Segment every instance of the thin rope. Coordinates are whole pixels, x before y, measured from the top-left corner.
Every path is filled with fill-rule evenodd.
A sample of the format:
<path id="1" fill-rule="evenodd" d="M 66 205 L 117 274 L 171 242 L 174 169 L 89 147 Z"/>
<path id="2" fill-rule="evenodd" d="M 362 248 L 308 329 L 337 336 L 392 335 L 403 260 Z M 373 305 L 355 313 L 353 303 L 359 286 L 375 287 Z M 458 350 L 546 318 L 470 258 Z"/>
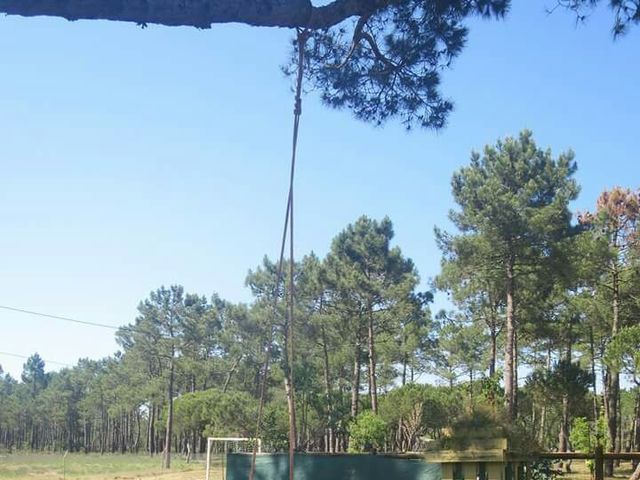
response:
<path id="1" fill-rule="evenodd" d="M 305 46 L 308 35 L 308 30 L 298 29 L 297 33 L 298 45 L 298 65 L 294 114 L 294 127 L 292 145 L 292 154 L 290 180 L 290 240 L 289 245 L 290 249 L 289 270 L 289 302 L 288 363 L 290 387 L 289 393 L 291 406 L 289 432 L 289 480 L 294 480 L 294 473 L 295 453 L 297 440 L 296 429 L 295 398 L 294 365 L 294 319 L 295 293 L 294 270 L 295 266 L 294 257 L 294 180 L 300 119 L 302 112 L 302 88 L 304 72 L 304 60 Z"/>
<path id="2" fill-rule="evenodd" d="M 269 330 L 269 335 L 265 353 L 265 359 L 262 371 L 262 375 L 260 390 L 260 397 L 255 437 L 252 452 L 252 459 L 249 480 L 254 480 L 257 450 L 257 442 L 260 437 L 266 392 L 266 386 L 271 357 L 271 347 L 273 343 L 274 328 L 272 325 Z M 279 287 L 282 276 L 286 238 L 287 231 L 290 212 L 291 198 L 289 194 L 287 205 L 281 245 L 280 254 L 276 279 L 276 283 L 274 287 L 274 298 L 272 308 L 275 316 L 277 305 Z"/>
<path id="3" fill-rule="evenodd" d="M 287 233 L 289 233 L 290 244 L 289 259 L 289 300 L 288 343 L 286 347 L 288 352 L 288 365 L 289 371 L 291 403 L 295 409 L 293 373 L 293 338 L 294 302 L 295 298 L 293 282 L 294 278 L 294 247 L 293 224 L 293 199 L 295 168 L 300 119 L 302 112 L 301 106 L 302 88 L 304 68 L 304 47 L 309 34 L 307 30 L 297 29 L 298 58 L 295 101 L 294 108 L 294 120 L 292 140 L 292 150 L 289 189 L 276 280 L 274 288 L 273 311 L 275 316 L 277 311 L 278 291 L 282 278 L 284 263 L 284 256 Z M 263 417 L 267 383 L 271 358 L 271 350 L 275 330 L 273 326 L 269 329 L 269 335 L 265 353 L 260 390 L 260 397 L 255 439 L 252 451 L 252 457 L 249 480 L 254 480 L 256 466 L 257 446 L 257 441 L 260 437 Z M 289 479 L 294 480 L 295 426 L 295 418 L 290 415 L 289 436 Z"/>

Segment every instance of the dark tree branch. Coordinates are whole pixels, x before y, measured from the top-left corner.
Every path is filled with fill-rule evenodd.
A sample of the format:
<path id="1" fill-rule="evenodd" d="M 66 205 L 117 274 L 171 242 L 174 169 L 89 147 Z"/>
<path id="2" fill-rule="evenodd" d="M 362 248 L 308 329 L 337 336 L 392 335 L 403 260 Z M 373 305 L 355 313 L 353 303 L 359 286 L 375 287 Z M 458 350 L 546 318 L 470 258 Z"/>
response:
<path id="1" fill-rule="evenodd" d="M 376 58 L 387 66 L 391 69 L 397 68 L 398 66 L 385 56 L 381 51 L 372 35 L 367 32 L 362 32 L 362 37 L 369 45 Z"/>
<path id="2" fill-rule="evenodd" d="M 330 68 L 341 68 L 345 66 L 349 61 L 354 53 L 362 38 L 362 33 L 368 19 L 370 15 L 362 15 L 359 19 L 354 29 L 353 37 L 351 45 L 349 50 L 347 54 L 342 61 L 338 64 L 332 64 L 326 65 Z"/>
<path id="3" fill-rule="evenodd" d="M 349 18 L 382 8 L 394 3 L 394 0 L 336 0 L 324 6 L 314 6 L 310 0 L 0 0 L 0 13 L 29 17 L 38 16 L 60 17 L 69 20 L 104 20 L 133 22 L 141 25 L 154 24 L 169 26 L 188 26 L 200 28 L 210 28 L 212 24 L 236 22 L 256 26 L 294 28 L 301 27 L 316 29 L 328 28 L 340 23 Z"/>
<path id="4" fill-rule="evenodd" d="M 640 23 L 640 0 L 608 0 L 608 4 L 610 8 L 614 13 L 614 25 L 612 31 L 615 38 L 625 33 L 631 25 Z M 575 13 L 577 23 L 584 22 L 602 0 L 556 0 L 556 4 L 553 8 L 549 10 L 551 14 L 557 7 L 562 7 Z"/>

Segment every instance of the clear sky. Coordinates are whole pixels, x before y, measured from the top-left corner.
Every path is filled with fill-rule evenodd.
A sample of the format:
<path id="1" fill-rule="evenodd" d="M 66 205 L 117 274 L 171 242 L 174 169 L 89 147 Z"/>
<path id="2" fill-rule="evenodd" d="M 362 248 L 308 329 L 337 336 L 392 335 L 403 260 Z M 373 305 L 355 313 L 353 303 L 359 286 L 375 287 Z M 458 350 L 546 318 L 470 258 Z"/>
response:
<path id="1" fill-rule="evenodd" d="M 277 256 L 287 185 L 292 105 L 291 84 L 278 69 L 287 56 L 291 32 L 234 25 L 217 26 L 209 31 L 151 26 L 144 30 L 129 24 L 4 17 L 0 19 L 0 252 L 0 304 L 113 325 L 134 321 L 137 303 L 161 284 L 183 283 L 187 291 L 210 295 L 214 291 L 233 302 L 251 300 L 243 278 L 266 255 Z M 553 0 L 516 0 L 506 22 L 473 20 L 467 48 L 444 78 L 443 92 L 457 104 L 448 127 L 441 132 L 405 131 L 396 121 L 377 129 L 353 119 L 348 112 L 325 109 L 312 91 L 304 97 L 296 197 L 296 249 L 299 256 L 312 250 L 323 256 L 334 234 L 363 214 L 378 218 L 388 214 L 395 224 L 397 244 L 415 261 L 425 287 L 438 270 L 439 256 L 433 237 L 434 225 L 447 226 L 447 212 L 452 206 L 449 184 L 453 171 L 468 161 L 471 150 L 529 127 L 540 145 L 558 152 L 573 147 L 579 167 L 577 177 L 583 188 L 575 209 L 591 208 L 601 189 L 615 185 L 640 186 L 640 92 L 640 28 L 614 42 L 611 36 L 612 15 L 604 9 L 577 28 L 572 15 L 559 10 L 549 17 L 545 10 Z M 103 357 L 116 351 L 113 332 L 0 310 L 0 351 L 27 356 L 37 350 L 44 359 L 73 364 L 80 357 Z M 25 360 L 0 354 L 0 365 L 17 376 Z"/>

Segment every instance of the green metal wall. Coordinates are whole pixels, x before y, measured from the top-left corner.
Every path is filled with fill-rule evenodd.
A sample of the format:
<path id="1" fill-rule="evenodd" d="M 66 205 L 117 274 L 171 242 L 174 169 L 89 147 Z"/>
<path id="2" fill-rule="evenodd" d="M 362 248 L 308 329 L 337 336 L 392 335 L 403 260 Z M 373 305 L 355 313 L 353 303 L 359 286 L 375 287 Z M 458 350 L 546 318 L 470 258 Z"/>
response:
<path id="1" fill-rule="evenodd" d="M 294 472 L 296 480 L 442 480 L 442 471 L 439 464 L 429 464 L 422 460 L 394 458 L 381 455 L 330 455 L 296 454 Z M 255 480 L 288 480 L 289 469 L 288 454 L 259 454 L 256 459 L 256 465 Z M 226 460 L 226 480 L 248 480 L 251 463 L 251 454 L 228 454 Z"/>

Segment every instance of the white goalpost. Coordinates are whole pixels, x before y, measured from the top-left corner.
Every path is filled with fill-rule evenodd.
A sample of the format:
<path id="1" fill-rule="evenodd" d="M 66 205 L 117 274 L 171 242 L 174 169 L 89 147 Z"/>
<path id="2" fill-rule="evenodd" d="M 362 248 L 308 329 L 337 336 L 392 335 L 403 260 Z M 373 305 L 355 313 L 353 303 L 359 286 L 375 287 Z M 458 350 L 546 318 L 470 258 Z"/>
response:
<path id="1" fill-rule="evenodd" d="M 252 452 L 254 444 L 257 446 L 257 453 L 262 453 L 262 442 L 260 438 L 256 439 L 243 437 L 208 437 L 207 440 L 206 463 L 206 475 L 205 480 L 211 480 L 211 461 L 212 449 L 216 443 L 218 447 L 216 453 L 222 453 L 222 475 L 221 480 L 225 480 L 226 475 L 224 461 L 227 453 L 232 452 Z"/>

